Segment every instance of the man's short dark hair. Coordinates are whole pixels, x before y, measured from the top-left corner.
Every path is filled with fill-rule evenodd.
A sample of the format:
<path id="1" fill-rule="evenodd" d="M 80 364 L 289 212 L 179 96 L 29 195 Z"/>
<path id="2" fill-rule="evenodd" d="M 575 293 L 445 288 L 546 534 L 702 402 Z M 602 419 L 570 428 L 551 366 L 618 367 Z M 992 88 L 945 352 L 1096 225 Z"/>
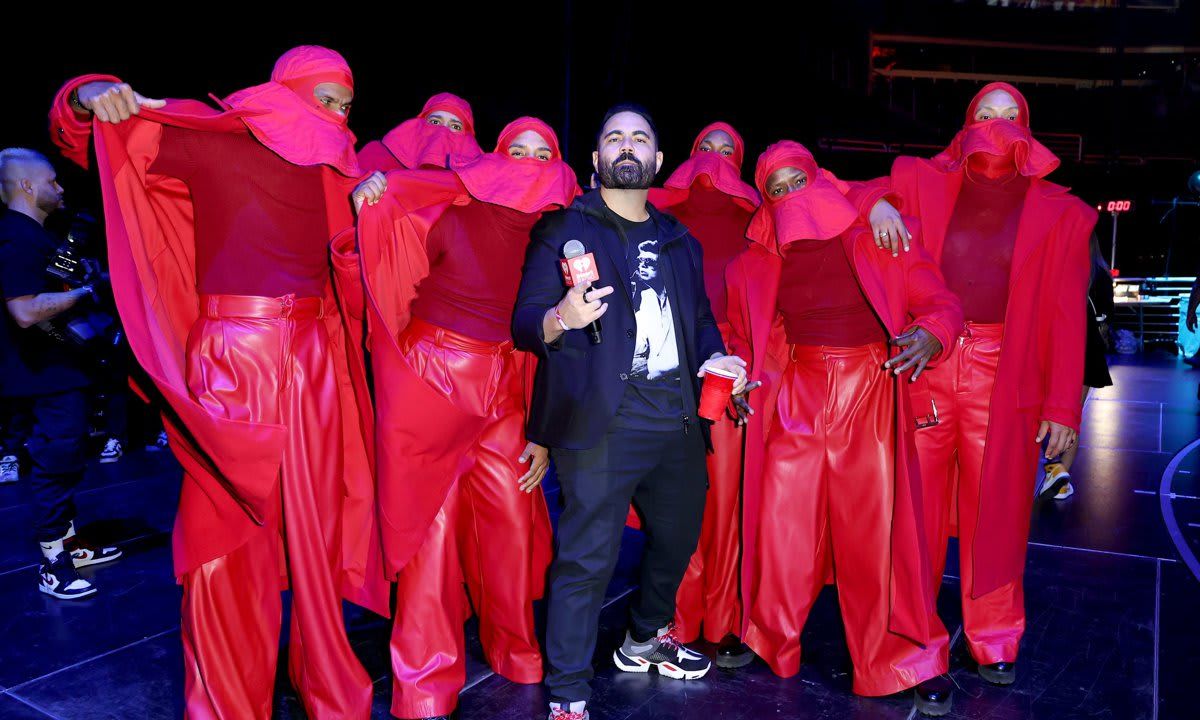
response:
<path id="1" fill-rule="evenodd" d="M 596 139 L 596 145 L 599 145 L 604 132 L 604 128 L 609 120 L 616 115 L 623 112 L 628 112 L 636 114 L 643 118 L 649 127 L 657 147 L 658 139 L 658 134 L 656 125 L 651 115 L 645 107 L 636 103 L 626 102 L 616 104 L 609 108 L 605 114 L 598 131 Z"/>

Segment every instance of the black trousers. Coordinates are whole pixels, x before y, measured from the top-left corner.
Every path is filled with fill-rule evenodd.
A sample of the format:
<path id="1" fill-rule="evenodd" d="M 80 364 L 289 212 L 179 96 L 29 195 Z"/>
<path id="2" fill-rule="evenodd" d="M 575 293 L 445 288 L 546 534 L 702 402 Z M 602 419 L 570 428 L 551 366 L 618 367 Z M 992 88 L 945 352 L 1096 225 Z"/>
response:
<path id="1" fill-rule="evenodd" d="M 687 434 L 680 429 L 656 432 L 612 428 L 596 446 L 584 451 L 552 450 L 565 506 L 557 528 L 555 558 L 550 574 L 546 652 L 548 667 L 546 682 L 552 702 L 570 702 L 590 699 L 593 657 L 604 594 L 613 573 L 630 502 L 634 502 L 642 516 L 646 539 L 639 589 L 631 607 L 631 632 L 639 639 L 652 637 L 673 620 L 676 593 L 699 538 L 708 483 L 704 442 L 699 429 L 693 426 Z"/>
<path id="2" fill-rule="evenodd" d="M 84 475 L 86 460 L 87 426 L 87 400 L 83 389 L 30 397 L 27 402 L 33 420 L 31 434 L 26 444 L 32 463 L 32 469 L 29 480 L 33 501 L 32 528 L 37 542 L 49 542 L 62 538 L 75 518 L 74 491 Z"/>
<path id="3" fill-rule="evenodd" d="M 24 398 L 6 398 L 0 398 L 0 455 L 6 456 L 10 455 L 19 456 L 30 434 L 32 420 L 29 413 L 28 404 Z"/>

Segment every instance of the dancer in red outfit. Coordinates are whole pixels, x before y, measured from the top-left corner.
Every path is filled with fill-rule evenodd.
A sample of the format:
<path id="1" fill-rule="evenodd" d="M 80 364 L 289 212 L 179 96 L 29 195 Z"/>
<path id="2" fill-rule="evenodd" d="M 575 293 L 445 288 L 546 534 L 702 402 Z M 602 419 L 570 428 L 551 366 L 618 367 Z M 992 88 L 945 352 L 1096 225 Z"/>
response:
<path id="1" fill-rule="evenodd" d="M 1052 459 L 1074 443 L 1082 414 L 1076 387 L 1082 383 L 1089 272 L 1089 238 L 1097 213 L 1065 189 L 1044 179 L 1060 162 L 1030 134 L 1028 104 L 1016 88 L 1003 82 L 984 86 L 969 105 L 965 125 L 945 151 L 930 160 L 900 156 L 886 180 L 905 213 L 920 219 L 926 247 L 944 271 L 948 286 L 961 298 L 967 325 L 950 360 L 928 376 L 942 422 L 916 434 L 923 476 L 927 531 L 935 586 L 940 586 L 950 526 L 958 525 L 964 633 L 982 677 L 996 684 L 1012 684 L 1024 624 L 1023 575 L 1033 494 L 1029 479 L 1036 470 L 1038 445 L 1048 437 L 1045 456 Z M 871 198 L 860 202 L 860 209 L 889 210 Z"/>
<path id="2" fill-rule="evenodd" d="M 917 246 L 899 262 L 878 253 L 866 226 L 843 194 L 848 187 L 821 169 L 803 146 L 788 140 L 771 146 L 759 159 L 754 180 L 765 199 L 749 225 L 751 244 L 727 269 L 732 348 L 751 358 L 751 376 L 765 383 L 754 402 L 759 422 L 752 424 L 746 447 L 743 584 L 746 607 L 745 641 L 779 675 L 787 677 L 800 671 L 800 634 L 832 563 L 854 671 L 853 688 L 858 695 L 881 696 L 916 687 L 915 701 L 920 711 L 940 715 L 950 711 L 950 689 L 943 675 L 948 667 L 948 638 L 934 611 L 921 525 L 921 505 L 913 435 L 917 418 L 928 414 L 928 396 L 913 392 L 914 383 L 896 377 L 913 367 L 914 382 L 927 364 L 941 357 L 961 328 L 961 310 L 929 257 Z M 904 350 L 889 360 L 888 339 Z"/>
<path id="3" fill-rule="evenodd" d="M 740 572 L 740 528 L 743 430 L 736 419 L 726 416 L 712 426 L 713 452 L 708 455 L 709 486 L 701 537 L 677 594 L 675 624 L 682 642 L 691 643 L 702 634 L 709 642 L 718 643 L 716 664 L 721 667 L 740 667 L 750 662 L 754 655 L 737 638 L 743 618 L 738 579 Z M 745 149 L 742 138 L 732 126 L 718 121 L 704 128 L 696 138 L 689 158 L 665 181 L 663 189 L 651 189 L 650 200 L 657 208 L 671 213 L 686 226 L 702 245 L 706 291 L 723 338 L 729 343 L 729 326 L 726 316 L 725 270 L 731 259 L 747 247 L 745 235 L 751 216 L 761 201 L 758 192 L 740 178 Z"/>
<path id="4" fill-rule="evenodd" d="M 361 357 L 341 318 L 330 284 L 328 236 L 353 221 L 347 196 L 358 171 L 346 114 L 353 93 L 351 72 L 340 54 L 305 45 L 281 56 L 268 83 L 232 94 L 219 112 L 200 102 L 146 100 L 112 76 L 87 76 L 71 81 L 59 92 L 51 112 L 52 135 L 67 156 L 85 166 L 93 132 L 104 198 L 113 291 L 132 350 L 170 407 L 165 418 L 173 449 L 185 472 L 173 542 L 175 571 L 184 589 L 181 627 L 185 666 L 185 713 L 188 718 L 238 720 L 271 717 L 283 587 L 292 589 L 289 670 L 310 718 L 368 718 L 372 683 L 347 642 L 342 620 L 342 594 L 386 614 L 386 586 L 377 568 L 368 444 L 373 430 L 361 422 L 358 405 L 367 401 Z"/>
<path id="5" fill-rule="evenodd" d="M 418 116 L 405 121 L 389 132 L 380 140 L 368 142 L 359 153 L 359 162 L 364 171 L 384 173 L 402 168 L 415 169 L 426 167 L 447 168 L 450 164 L 470 160 L 481 155 L 482 151 L 476 141 L 472 110 L 468 102 L 452 93 L 439 93 L 429 99 Z"/>
<path id="6" fill-rule="evenodd" d="M 544 496 L 537 488 L 548 466 L 547 449 L 525 441 L 526 391 L 535 360 L 514 350 L 509 327 L 530 230 L 545 210 L 567 206 L 579 192 L 573 173 L 562 160 L 556 136 L 544 122 L 523 117 L 504 128 L 494 151 L 445 171 L 405 171 L 389 173 L 385 192 L 369 191 L 358 227 L 378 407 L 379 507 L 387 574 L 397 580 L 397 615 L 390 644 L 394 677 L 392 713 L 401 718 L 448 716 L 454 709 L 465 679 L 464 622 L 473 606 L 480 618 L 480 637 L 489 663 L 499 675 L 521 684 L 541 681 L 543 660 L 535 636 L 532 602 L 541 595 L 551 550 L 549 521 Z M 353 253 L 353 238 L 347 234 L 335 240 L 335 251 L 344 256 Z"/>

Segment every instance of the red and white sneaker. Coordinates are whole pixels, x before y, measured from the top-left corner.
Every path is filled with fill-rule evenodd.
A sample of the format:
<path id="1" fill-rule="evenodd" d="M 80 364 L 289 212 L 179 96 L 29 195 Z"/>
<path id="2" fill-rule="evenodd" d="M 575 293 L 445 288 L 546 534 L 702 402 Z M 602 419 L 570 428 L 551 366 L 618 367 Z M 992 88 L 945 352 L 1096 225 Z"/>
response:
<path id="1" fill-rule="evenodd" d="M 550 703 L 550 713 L 547 720 L 590 720 L 590 716 L 584 702 L 576 702 L 567 707 L 559 703 Z"/>
<path id="2" fill-rule="evenodd" d="M 64 539 L 64 549 L 70 556 L 75 568 L 80 568 L 108 563 L 117 560 L 124 554 L 118 547 L 92 547 L 85 545 L 79 541 L 77 536 L 72 536 Z"/>
<path id="3" fill-rule="evenodd" d="M 657 637 L 645 643 L 635 643 L 628 631 L 624 644 L 614 652 L 613 659 L 617 668 L 625 672 L 648 673 L 651 667 L 655 667 L 660 675 L 675 679 L 693 680 L 704 677 L 711 668 L 711 662 L 707 657 L 688 648 L 680 642 L 676 635 L 674 625 L 659 630 Z"/>

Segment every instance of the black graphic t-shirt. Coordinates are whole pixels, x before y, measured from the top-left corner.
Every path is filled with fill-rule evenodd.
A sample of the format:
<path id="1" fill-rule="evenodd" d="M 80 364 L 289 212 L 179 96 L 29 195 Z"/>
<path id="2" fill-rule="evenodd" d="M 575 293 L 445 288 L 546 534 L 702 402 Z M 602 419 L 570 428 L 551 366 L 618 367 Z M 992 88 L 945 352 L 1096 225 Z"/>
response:
<path id="1" fill-rule="evenodd" d="M 636 333 L 627 388 L 614 422 L 622 428 L 645 430 L 672 430 L 681 427 L 682 409 L 682 391 L 675 323 L 665 279 L 669 269 L 666 256 L 660 254 L 658 229 L 653 221 L 633 222 L 614 215 L 625 236 L 625 252 L 629 269 L 626 289 L 630 296 L 635 313 Z"/>

